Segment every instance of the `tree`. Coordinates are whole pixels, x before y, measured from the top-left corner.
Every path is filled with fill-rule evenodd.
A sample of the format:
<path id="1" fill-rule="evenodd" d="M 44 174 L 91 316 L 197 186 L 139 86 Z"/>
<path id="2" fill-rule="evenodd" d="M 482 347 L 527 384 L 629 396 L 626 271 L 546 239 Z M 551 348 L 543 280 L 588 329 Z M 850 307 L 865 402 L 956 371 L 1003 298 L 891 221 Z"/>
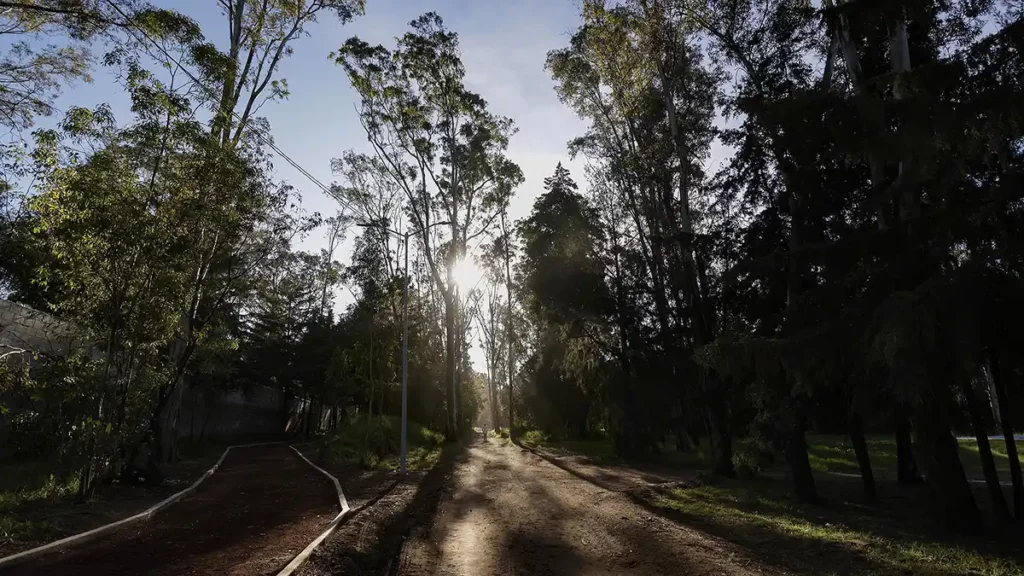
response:
<path id="1" fill-rule="evenodd" d="M 458 358 L 460 302 L 453 270 L 459 260 L 466 257 L 467 243 L 488 231 L 522 178 L 521 170 L 503 155 L 514 130 L 511 120 L 490 114 L 482 97 L 466 89 L 457 35 L 447 30 L 438 14 L 428 13 L 410 23 L 412 30 L 404 35 L 393 52 L 381 46 L 371 46 L 357 38 L 349 39 L 335 56 L 361 97 L 360 118 L 375 155 L 393 183 L 405 195 L 405 209 L 424 254 L 431 280 L 443 299 L 445 314 L 445 381 L 449 384 L 447 433 L 452 438 L 460 431 L 458 410 Z M 441 222 L 436 231 L 431 226 Z"/>
<path id="2" fill-rule="evenodd" d="M 607 348 L 608 324 L 611 300 L 605 282 L 605 269 L 599 251 L 603 237 L 595 212 L 577 189 L 567 170 L 559 163 L 553 175 L 544 180 L 545 192 L 535 202 L 530 216 L 520 224 L 518 232 L 522 240 L 523 252 L 520 270 L 525 307 L 533 328 L 534 351 L 529 366 L 533 402 L 526 402 L 535 421 L 550 431 L 582 438 L 588 434 L 591 409 L 603 383 L 597 371 Z M 631 432 L 623 426 L 631 426 L 632 421 L 612 421 L 612 434 L 618 446 Z M 628 402 L 628 398 L 617 396 L 613 403 L 619 407 Z"/>
<path id="3" fill-rule="evenodd" d="M 222 4 L 229 26 L 229 52 L 223 53 L 197 36 L 189 40 L 191 59 L 200 67 L 201 81 L 211 81 L 221 86 L 220 96 L 204 84 L 199 87 L 214 112 L 209 134 L 212 140 L 207 161 L 211 166 L 218 166 L 222 155 L 237 152 L 258 156 L 266 137 L 261 135 L 262 123 L 253 123 L 253 115 L 265 102 L 287 96 L 286 83 L 275 75 L 282 58 L 290 54 L 290 45 L 321 12 L 335 12 L 344 24 L 363 9 L 361 0 L 313 0 L 298 3 L 269 1 L 257 3 L 246 0 L 225 0 Z M 159 453 L 161 461 L 173 461 L 176 457 L 172 431 L 187 383 L 187 369 L 204 326 L 223 310 L 238 287 L 237 253 L 247 253 L 249 260 L 242 266 L 256 266 L 272 252 L 264 240 L 280 233 L 288 223 L 280 222 L 271 225 L 266 234 L 253 234 L 253 226 L 259 224 L 251 218 L 267 206 L 265 197 L 244 195 L 248 190 L 223 185 L 211 179 L 201 182 L 197 190 L 199 214 L 206 217 L 183 229 L 192 243 L 193 253 L 191 299 L 182 310 L 178 329 L 170 352 L 175 370 L 160 394 L 160 409 L 153 423 L 153 433 L 160 448 Z M 243 196 L 233 199 L 215 197 L 217 193 L 242 192 Z M 228 265 L 227 275 L 214 273 L 214 266 Z M 157 59 L 167 56 L 162 49 Z M 242 113 L 236 111 L 243 100 Z"/>

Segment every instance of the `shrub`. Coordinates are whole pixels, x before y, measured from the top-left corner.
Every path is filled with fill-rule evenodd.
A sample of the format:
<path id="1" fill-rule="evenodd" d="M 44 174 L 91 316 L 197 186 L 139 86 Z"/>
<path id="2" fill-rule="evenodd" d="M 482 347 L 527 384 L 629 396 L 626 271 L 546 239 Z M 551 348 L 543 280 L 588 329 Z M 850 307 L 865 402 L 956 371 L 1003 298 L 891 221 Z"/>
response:
<path id="1" fill-rule="evenodd" d="M 350 419 L 335 433 L 325 438 L 321 447 L 320 458 L 329 465 L 358 464 L 368 468 L 378 468 L 388 457 L 399 454 L 401 426 L 399 418 L 391 416 L 382 418 L 377 416 L 370 418 L 368 423 L 365 416 L 357 416 Z M 414 449 L 437 450 L 444 442 L 444 435 L 410 420 L 408 424 L 408 447 L 411 453 Z"/>

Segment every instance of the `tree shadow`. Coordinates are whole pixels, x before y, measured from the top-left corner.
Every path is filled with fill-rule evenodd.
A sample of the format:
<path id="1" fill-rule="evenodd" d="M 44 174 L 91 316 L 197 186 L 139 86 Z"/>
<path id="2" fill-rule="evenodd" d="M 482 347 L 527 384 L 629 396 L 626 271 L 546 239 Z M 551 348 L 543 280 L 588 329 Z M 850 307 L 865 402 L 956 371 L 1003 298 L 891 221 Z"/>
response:
<path id="1" fill-rule="evenodd" d="M 754 479 L 741 482 L 699 478 L 687 483 L 638 486 L 625 490 L 614 472 L 601 465 L 584 466 L 525 447 L 531 452 L 573 475 L 606 489 L 627 495 L 632 501 L 650 512 L 742 546 L 752 558 L 784 568 L 815 572 L 827 571 L 835 574 L 904 573 L 900 566 L 909 563 L 928 563 L 929 546 L 936 544 L 989 556 L 997 563 L 1016 564 L 1024 560 L 1024 550 L 1017 546 L 1022 532 L 1019 527 L 1009 528 L 998 538 L 964 538 L 942 531 L 924 511 L 934 508 L 924 487 L 879 486 L 879 501 L 870 503 L 862 496 L 860 483 L 842 479 L 818 479 L 818 487 L 826 502 L 821 506 L 800 505 L 790 496 L 790 484 L 784 479 Z M 958 574 L 962 571 L 928 566 L 929 574 Z M 869 548 L 879 541 L 888 542 L 885 555 Z"/>
<path id="2" fill-rule="evenodd" d="M 414 528 L 427 525 L 434 517 L 452 472 L 457 464 L 466 460 L 466 444 L 460 442 L 446 444 L 436 464 L 427 473 L 410 473 L 404 478 L 394 481 L 386 490 L 367 500 L 348 518 L 322 549 L 316 551 L 302 574 L 340 574 L 357 573 L 365 576 L 390 573 L 397 559 L 401 557 L 403 546 Z M 383 522 L 376 522 L 371 507 L 384 504 L 381 500 L 391 495 L 399 508 L 394 508 L 388 497 L 388 509 L 382 512 Z M 360 540 L 364 531 L 371 532 L 365 535 L 374 544 L 363 549 L 356 542 L 343 540 L 347 534 L 358 531 Z M 414 492 L 410 499 L 403 496 L 409 492 Z M 349 532 L 343 530 L 347 525 Z"/>

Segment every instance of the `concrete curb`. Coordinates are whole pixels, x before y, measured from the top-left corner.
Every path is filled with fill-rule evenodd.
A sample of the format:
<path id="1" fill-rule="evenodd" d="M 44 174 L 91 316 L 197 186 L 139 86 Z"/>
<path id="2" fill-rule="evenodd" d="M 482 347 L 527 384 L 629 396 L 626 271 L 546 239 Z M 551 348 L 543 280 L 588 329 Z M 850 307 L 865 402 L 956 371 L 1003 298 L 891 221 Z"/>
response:
<path id="1" fill-rule="evenodd" d="M 191 485 L 138 514 L 111 523 L 34 548 L 11 555 L 0 559 L 0 569 L 43 555 L 83 543 L 108 533 L 122 526 L 137 522 L 149 520 L 152 516 L 188 495 L 219 468 L 225 459 L 229 451 L 234 448 L 242 448 L 285 443 L 283 442 L 267 442 L 230 446 L 226 448 L 216 463 Z"/>
<path id="2" fill-rule="evenodd" d="M 312 462 L 295 447 L 291 446 L 293 450 L 304 461 L 330 479 L 334 484 L 338 497 L 341 511 L 331 522 L 325 530 L 297 555 L 276 576 L 290 576 L 300 569 L 319 545 L 335 531 L 350 510 L 349 506 L 337 478 Z"/>

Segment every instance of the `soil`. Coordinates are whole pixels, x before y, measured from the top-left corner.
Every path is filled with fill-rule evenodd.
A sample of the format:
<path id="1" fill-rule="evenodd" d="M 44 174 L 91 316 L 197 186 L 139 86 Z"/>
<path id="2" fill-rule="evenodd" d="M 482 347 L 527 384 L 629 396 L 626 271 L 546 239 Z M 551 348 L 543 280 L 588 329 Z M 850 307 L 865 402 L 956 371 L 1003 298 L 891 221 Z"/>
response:
<path id="1" fill-rule="evenodd" d="M 2 570 L 3 575 L 45 574 L 52 576 L 67 574 L 112 576 L 145 574 L 155 576 L 214 574 L 249 575 L 276 573 L 323 530 L 339 511 L 336 492 L 328 479 L 303 461 L 285 444 L 232 449 L 217 472 L 201 484 L 192 494 L 145 522 L 131 525 L 97 539 Z"/>
<path id="2" fill-rule="evenodd" d="M 429 526 L 413 529 L 394 567 L 388 567 L 388 573 L 408 576 L 433 575 L 671 575 L 713 575 L 779 574 L 783 571 L 763 563 L 739 546 L 653 514 L 629 495 L 639 482 L 661 484 L 683 480 L 652 473 L 608 470 L 596 467 L 581 474 L 568 472 L 533 453 L 501 439 L 477 440 L 457 467 Z"/>
<path id="3" fill-rule="evenodd" d="M 217 454 L 180 462 L 163 468 L 164 480 L 159 486 L 154 486 L 111 484 L 99 486 L 94 495 L 85 502 L 49 501 L 31 502 L 3 512 L 24 521 L 36 522 L 47 526 L 44 540 L 20 540 L 16 542 L 0 540 L 0 558 L 40 546 L 52 541 L 83 532 L 138 514 L 189 486 L 217 462 L 221 455 Z"/>
<path id="4" fill-rule="evenodd" d="M 352 510 L 340 526 L 311 556 L 300 572 L 300 576 L 374 576 L 395 574 L 396 560 L 408 535 L 419 527 L 428 525 L 435 513 L 445 486 L 450 482 L 452 469 L 465 454 L 461 444 L 450 444 L 444 449 L 438 463 L 428 472 L 410 472 L 403 479 L 390 472 L 368 472 L 350 468 L 327 469 L 340 479 Z"/>

